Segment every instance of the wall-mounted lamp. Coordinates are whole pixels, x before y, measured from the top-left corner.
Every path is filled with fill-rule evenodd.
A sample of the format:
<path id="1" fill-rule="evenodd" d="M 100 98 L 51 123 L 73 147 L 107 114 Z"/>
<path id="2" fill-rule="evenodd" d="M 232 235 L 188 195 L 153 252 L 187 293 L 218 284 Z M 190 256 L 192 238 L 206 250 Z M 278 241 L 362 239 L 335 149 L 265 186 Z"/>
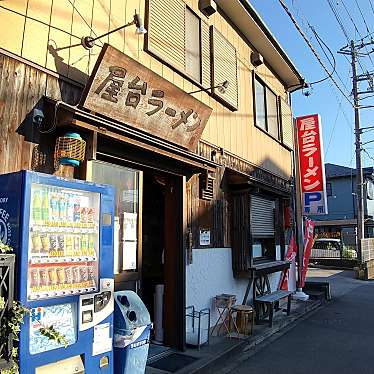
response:
<path id="1" fill-rule="evenodd" d="M 223 94 L 225 93 L 228 87 L 230 82 L 227 80 L 225 80 L 225 81 L 218 85 L 217 86 L 200 89 L 195 91 L 189 92 L 189 94 L 191 94 L 199 92 L 206 91 L 208 90 L 217 88 L 220 93 Z"/>
<path id="2" fill-rule="evenodd" d="M 135 13 L 132 21 L 126 24 L 108 32 L 98 36 L 94 38 L 90 36 L 86 36 L 82 38 L 80 43 L 67 46 L 59 48 L 56 48 L 55 51 L 56 52 L 66 49 L 71 48 L 78 46 L 82 46 L 86 49 L 89 50 L 95 46 L 95 41 L 127 27 L 132 25 L 136 25 L 136 29 L 135 33 L 138 34 L 143 34 L 147 33 L 147 30 L 145 29 L 143 21 L 139 14 L 138 15 L 135 10 Z"/>
<path id="3" fill-rule="evenodd" d="M 95 41 L 101 38 L 109 35 L 120 30 L 132 25 L 136 25 L 136 29 L 135 33 L 138 34 L 143 34 L 147 33 L 147 30 L 145 29 L 143 21 L 139 14 L 138 15 L 135 10 L 135 13 L 132 21 L 126 24 L 108 32 L 104 34 L 98 36 L 94 38 L 90 36 L 82 37 L 81 41 L 81 45 L 86 49 L 88 50 L 94 47 L 95 43 Z"/>

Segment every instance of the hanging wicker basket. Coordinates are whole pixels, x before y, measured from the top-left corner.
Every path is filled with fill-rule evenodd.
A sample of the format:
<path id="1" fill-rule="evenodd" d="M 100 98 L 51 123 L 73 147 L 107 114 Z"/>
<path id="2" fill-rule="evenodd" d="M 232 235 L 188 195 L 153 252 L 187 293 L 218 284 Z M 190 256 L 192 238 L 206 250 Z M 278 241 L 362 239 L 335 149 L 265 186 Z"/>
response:
<path id="1" fill-rule="evenodd" d="M 55 169 L 56 171 L 61 164 L 65 165 L 79 166 L 80 162 L 85 159 L 85 153 L 86 143 L 78 134 L 72 133 L 74 134 L 66 134 L 65 136 L 57 138 L 55 148 L 54 159 L 54 163 Z"/>

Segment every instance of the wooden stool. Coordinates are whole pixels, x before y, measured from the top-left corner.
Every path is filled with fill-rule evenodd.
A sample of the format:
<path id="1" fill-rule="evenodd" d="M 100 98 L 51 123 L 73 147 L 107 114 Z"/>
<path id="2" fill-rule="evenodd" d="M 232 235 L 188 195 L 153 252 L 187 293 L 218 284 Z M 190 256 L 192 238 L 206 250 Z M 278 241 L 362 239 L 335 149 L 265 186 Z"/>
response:
<path id="1" fill-rule="evenodd" d="M 223 294 L 214 296 L 216 310 L 217 310 L 219 317 L 214 326 L 211 332 L 211 336 L 215 332 L 219 335 L 223 326 L 226 331 L 226 333 L 230 334 L 229 323 L 229 316 L 231 307 L 235 304 L 236 300 L 236 296 L 229 294 Z"/>
<path id="2" fill-rule="evenodd" d="M 248 305 L 235 305 L 230 308 L 229 315 L 230 326 L 234 329 L 233 333 L 237 335 L 235 336 L 239 339 L 241 335 L 247 336 L 252 335 L 254 322 L 254 311 L 252 307 Z M 231 331 L 230 336 L 231 338 Z"/>

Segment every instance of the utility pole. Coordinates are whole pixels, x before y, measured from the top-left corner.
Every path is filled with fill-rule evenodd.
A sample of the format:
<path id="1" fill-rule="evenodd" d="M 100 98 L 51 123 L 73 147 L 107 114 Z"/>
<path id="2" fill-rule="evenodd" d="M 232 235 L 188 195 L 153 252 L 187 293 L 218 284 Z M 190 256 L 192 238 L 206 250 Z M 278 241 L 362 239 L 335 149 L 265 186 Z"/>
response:
<path id="1" fill-rule="evenodd" d="M 356 183 L 357 205 L 357 229 L 358 261 L 361 262 L 362 258 L 362 250 L 361 241 L 364 237 L 364 213 L 363 190 L 363 177 L 361 147 L 361 140 L 360 119 L 359 106 L 358 83 L 357 79 L 356 62 L 356 50 L 355 45 L 353 39 L 351 42 L 351 57 L 353 89 L 354 106 L 355 118 L 355 137 L 356 159 Z"/>
<path id="2" fill-rule="evenodd" d="M 362 42 L 356 45 L 352 39 L 350 44 L 342 48 L 338 53 L 350 55 L 351 59 L 352 75 L 352 91 L 354 103 L 355 123 L 355 141 L 356 163 L 356 184 L 357 210 L 356 214 L 357 218 L 357 249 L 359 262 L 361 263 L 362 259 L 362 245 L 361 239 L 365 238 L 364 217 L 364 186 L 362 162 L 362 156 L 361 154 L 362 150 L 361 135 L 362 131 L 360 128 L 360 104 L 359 95 L 374 92 L 373 87 L 373 75 L 368 73 L 360 75 L 357 75 L 357 58 L 360 56 L 364 56 L 369 55 L 359 51 L 369 45 L 374 44 L 374 40 L 367 43 Z M 369 88 L 365 91 L 359 91 L 358 84 L 361 81 L 369 81 Z"/>

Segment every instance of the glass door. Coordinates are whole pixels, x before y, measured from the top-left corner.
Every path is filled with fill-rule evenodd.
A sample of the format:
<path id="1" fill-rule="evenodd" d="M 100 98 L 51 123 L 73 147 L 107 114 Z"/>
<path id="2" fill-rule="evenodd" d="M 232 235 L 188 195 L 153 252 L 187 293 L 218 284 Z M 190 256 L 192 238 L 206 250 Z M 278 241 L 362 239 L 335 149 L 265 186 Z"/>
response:
<path id="1" fill-rule="evenodd" d="M 138 248 L 140 247 L 139 236 L 139 226 L 140 222 L 139 211 L 139 187 L 141 183 L 142 172 L 129 168 L 100 161 L 92 161 L 91 177 L 89 179 L 96 183 L 101 183 L 113 185 L 116 189 L 115 208 L 114 267 L 114 272 L 116 275 L 116 281 L 137 280 L 139 279 L 138 274 L 140 271 L 140 261 Z"/>

